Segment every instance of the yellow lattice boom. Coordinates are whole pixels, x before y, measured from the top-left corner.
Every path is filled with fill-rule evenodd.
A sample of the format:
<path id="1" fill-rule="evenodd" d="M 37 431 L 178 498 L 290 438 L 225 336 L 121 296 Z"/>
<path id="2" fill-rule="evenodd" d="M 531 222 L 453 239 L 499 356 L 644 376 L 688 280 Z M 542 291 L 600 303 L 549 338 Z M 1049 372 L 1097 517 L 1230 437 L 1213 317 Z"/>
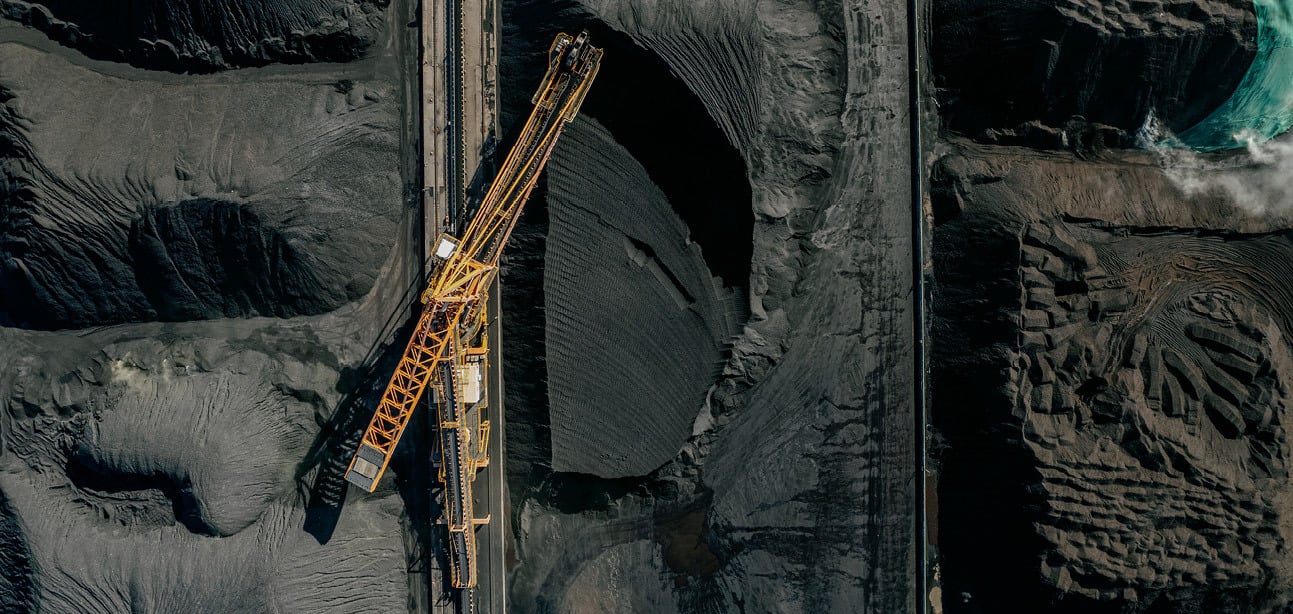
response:
<path id="1" fill-rule="evenodd" d="M 445 521 L 450 532 L 452 583 L 465 589 L 476 585 L 474 527 L 489 520 L 473 517 L 471 484 L 479 467 L 486 465 L 489 422 L 481 417 L 487 404 L 488 342 L 485 325 L 487 292 L 497 273 L 499 257 L 540 174 L 565 126 L 574 119 L 599 68 L 602 50 L 589 45 L 586 31 L 573 38 L 564 33 L 558 35 L 549 50 L 549 67 L 532 100 L 534 109 L 461 239 L 442 234 L 435 248 L 436 265 L 421 300 L 424 306 L 406 349 L 388 384 L 346 474 L 347 480 L 370 492 L 376 488 L 411 417 L 426 390 L 431 387 L 438 411 L 440 467 L 439 478 L 445 488 Z"/>

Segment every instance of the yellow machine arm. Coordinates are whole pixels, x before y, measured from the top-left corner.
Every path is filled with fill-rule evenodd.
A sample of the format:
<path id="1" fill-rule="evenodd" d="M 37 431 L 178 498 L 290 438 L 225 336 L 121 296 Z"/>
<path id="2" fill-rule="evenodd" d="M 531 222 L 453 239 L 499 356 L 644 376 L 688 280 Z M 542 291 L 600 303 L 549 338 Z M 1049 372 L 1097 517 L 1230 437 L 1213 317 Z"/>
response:
<path id="1" fill-rule="evenodd" d="M 603 51 L 588 44 L 586 31 L 575 38 L 559 33 L 549 51 L 549 67 L 532 101 L 535 106 L 521 133 L 461 239 L 442 234 L 435 248 L 436 267 L 421 300 L 425 307 L 347 471 L 345 479 L 371 493 L 383 475 L 409 419 L 428 386 L 436 391 L 441 462 L 439 478 L 445 487 L 446 519 L 451 535 L 453 585 L 469 589 L 476 584 L 474 526 L 486 522 L 473 517 L 471 487 L 477 468 L 487 463 L 486 451 L 489 423 L 480 417 L 487 401 L 484 395 L 487 347 L 485 309 L 487 292 L 496 275 L 500 254 L 518 219 L 521 211 L 566 124 L 574 119 L 599 68 Z"/>

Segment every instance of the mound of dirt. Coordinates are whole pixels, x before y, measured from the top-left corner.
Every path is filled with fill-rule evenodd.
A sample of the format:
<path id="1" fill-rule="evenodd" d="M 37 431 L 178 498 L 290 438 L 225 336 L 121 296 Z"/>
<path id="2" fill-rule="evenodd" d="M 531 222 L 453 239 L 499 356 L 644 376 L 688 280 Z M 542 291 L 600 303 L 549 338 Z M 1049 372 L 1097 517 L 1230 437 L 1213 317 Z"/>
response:
<path id="1" fill-rule="evenodd" d="M 74 48 L 90 57 L 133 64 L 141 67 L 178 72 L 204 72 L 282 62 L 344 62 L 361 57 L 378 38 L 384 26 L 384 12 L 391 0 L 256 0 L 252 1 L 202 0 L 196 2 L 175 0 L 149 0 L 143 3 L 87 0 L 4 0 L 0 2 L 0 15 L 43 31 L 54 40 Z"/>
<path id="2" fill-rule="evenodd" d="M 250 88 L 246 82 L 194 79 L 180 83 L 151 83 L 104 76 L 28 47 L 11 43 L 0 45 L 1 130 L 8 145 L 0 154 L 8 179 L 0 189 L 6 203 L 0 227 L 0 275 L 9 291 L 0 296 L 0 321 L 27 328 L 63 328 L 151 320 L 182 320 L 259 315 L 283 317 L 329 311 L 368 292 L 374 283 L 395 227 L 399 187 L 397 159 L 399 101 L 390 83 L 297 83 L 281 81 Z"/>
<path id="3" fill-rule="evenodd" d="M 402 172 L 403 91 L 394 46 L 361 62 L 209 76 L 171 75 L 91 60 L 7 22 L 0 29 L 0 364 L 0 601 L 0 610 L 69 612 L 308 611 L 393 611 L 406 607 L 411 587 L 410 539 L 402 521 L 407 505 L 394 490 L 330 500 L 331 525 L 319 531 L 319 484 L 341 454 L 326 443 L 368 385 L 353 374 L 371 366 L 365 356 L 407 304 L 408 236 Z M 63 19 L 111 17 L 75 31 L 77 45 L 117 50 L 95 57 L 148 59 L 134 34 L 222 41 L 273 39 L 276 28 L 305 31 L 324 3 L 282 3 L 280 13 L 221 7 L 226 32 L 196 16 L 194 3 L 156 3 L 155 21 L 111 4 L 47 3 Z M 319 56 L 312 42 L 296 51 L 301 61 Z M 23 2 L 3 2 L 3 11 L 32 10 Z M 350 17 L 386 25 L 384 15 Z"/>

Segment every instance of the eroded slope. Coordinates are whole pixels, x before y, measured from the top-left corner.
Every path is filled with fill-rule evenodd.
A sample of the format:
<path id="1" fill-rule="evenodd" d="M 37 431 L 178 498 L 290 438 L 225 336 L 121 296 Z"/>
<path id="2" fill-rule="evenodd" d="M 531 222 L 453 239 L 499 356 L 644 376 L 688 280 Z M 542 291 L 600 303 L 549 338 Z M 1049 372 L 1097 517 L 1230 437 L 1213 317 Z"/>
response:
<path id="1" fill-rule="evenodd" d="M 380 35 L 384 23 L 384 10 L 391 0 L 257 0 L 251 1 L 205 0 L 190 2 L 175 0 L 150 0 L 143 2 L 80 0 L 5 0 L 0 3 L 0 15 L 36 28 L 60 43 L 73 47 L 92 57 L 170 71 L 201 72 L 282 62 L 344 62 L 361 57 Z"/>
<path id="2" fill-rule="evenodd" d="M 934 420 L 945 445 L 939 451 L 940 553 L 950 612 L 993 610 L 1012 604 L 1063 611 L 1122 611 L 1154 605 L 1168 611 L 1282 611 L 1290 601 L 1286 543 L 1289 449 L 1285 426 L 1290 351 L 1286 337 L 1293 298 L 1282 280 L 1291 245 L 1279 219 L 1245 215 L 1219 193 L 1191 198 L 1170 182 L 1146 153 L 1116 153 L 1092 162 L 1002 148 L 958 147 L 935 166 L 937 223 L 934 240 L 935 295 L 933 377 Z M 989 571 L 980 562 L 983 549 L 998 551 L 1003 564 Z"/>
<path id="3" fill-rule="evenodd" d="M 287 316 L 328 311 L 371 290 L 396 222 L 398 100 L 390 83 L 318 83 L 269 82 L 252 88 L 243 81 L 142 82 L 102 76 L 31 48 L 11 43 L 0 46 L 0 85 L 5 93 L 0 128 L 6 134 L 4 203 L 0 226 L 4 281 L 13 291 L 0 296 L 0 320 L 13 326 L 59 328 L 157 319 L 184 320 L 253 315 Z"/>
<path id="4" fill-rule="evenodd" d="M 945 0 L 933 2 L 929 43 L 942 119 L 951 129 L 986 141 L 1024 143 L 1040 147 L 1066 148 L 1063 139 L 1078 141 L 1091 123 L 1111 127 L 1107 140 L 1127 145 L 1151 112 L 1175 132 L 1189 128 L 1224 102 L 1236 88 L 1256 53 L 1257 21 L 1250 0 L 1177 0 L 1138 2 L 979 0 Z"/>
<path id="5" fill-rule="evenodd" d="M 408 301 L 408 228 L 401 203 L 401 95 L 396 52 L 349 65 L 238 71 L 213 77 L 176 76 L 93 61 L 5 23 L 0 44 L 0 242 L 5 290 L 0 299 L 0 508 L 0 610 L 95 612 L 398 610 L 410 600 L 409 558 L 416 545 L 401 520 L 406 504 L 393 489 L 346 501 L 321 478 L 336 467 L 332 434 L 370 391 L 358 373 L 371 367 Z M 158 3 L 169 14 L 139 26 L 173 28 L 176 36 L 220 36 L 213 24 L 189 19 L 192 4 Z M 244 22 L 249 41 L 271 38 L 284 23 L 261 11 L 226 15 Z M 296 8 L 313 12 L 323 4 L 297 3 Z"/>
<path id="6" fill-rule="evenodd" d="M 609 477 L 644 476 L 675 456 L 692 433 L 697 413 L 722 366 L 728 345 L 745 319 L 742 290 L 726 287 L 708 271 L 703 253 L 644 170 L 595 120 L 580 119 L 568 130 L 549 167 L 547 258 L 544 277 L 547 320 L 546 337 L 549 400 L 551 404 L 553 469 Z"/>

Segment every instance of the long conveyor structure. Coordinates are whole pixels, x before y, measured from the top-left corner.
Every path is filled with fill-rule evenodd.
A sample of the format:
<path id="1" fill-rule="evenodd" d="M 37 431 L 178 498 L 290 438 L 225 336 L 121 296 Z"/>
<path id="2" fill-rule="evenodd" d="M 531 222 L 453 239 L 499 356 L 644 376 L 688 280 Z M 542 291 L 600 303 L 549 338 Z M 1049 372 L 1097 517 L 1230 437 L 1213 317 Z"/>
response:
<path id="1" fill-rule="evenodd" d="M 459 239 L 445 233 L 437 240 L 430 282 L 420 298 L 424 306 L 404 353 L 389 382 L 346 473 L 346 480 L 370 492 L 376 488 L 410 419 L 425 391 L 431 387 L 437 408 L 440 462 L 439 479 L 445 491 L 445 520 L 449 533 L 451 580 L 454 587 L 469 589 L 477 584 L 475 528 L 490 518 L 477 519 L 473 512 L 472 486 L 477 470 L 488 463 L 489 421 L 484 419 L 488 386 L 486 307 L 488 290 L 498 273 L 498 260 L 526 201 L 566 125 L 574 119 L 599 68 L 603 50 L 589 45 L 587 31 L 573 37 L 561 32 L 550 47 L 548 69 L 531 101 L 535 108 L 467 228 Z"/>

